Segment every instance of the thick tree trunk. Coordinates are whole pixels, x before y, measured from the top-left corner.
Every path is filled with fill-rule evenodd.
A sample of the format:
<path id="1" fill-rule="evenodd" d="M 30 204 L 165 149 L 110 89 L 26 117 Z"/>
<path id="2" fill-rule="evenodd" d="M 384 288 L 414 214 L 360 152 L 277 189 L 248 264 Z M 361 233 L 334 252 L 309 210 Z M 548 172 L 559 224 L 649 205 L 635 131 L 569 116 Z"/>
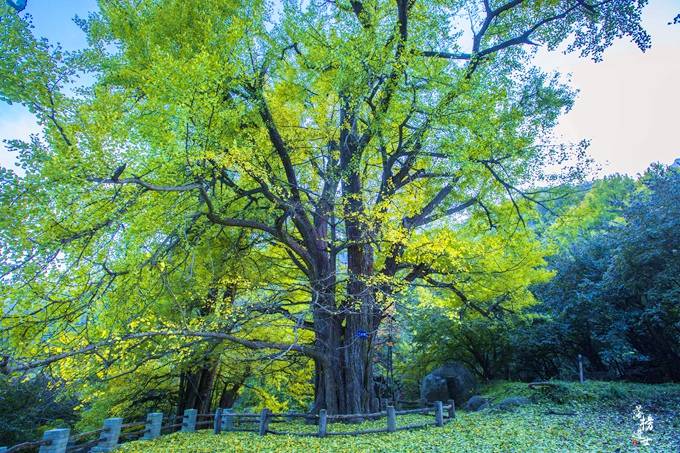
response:
<path id="1" fill-rule="evenodd" d="M 379 313 L 377 309 L 372 291 L 363 282 L 357 281 L 352 282 L 352 277 L 350 277 L 350 300 L 353 304 L 346 316 L 342 348 L 345 366 L 344 373 L 348 413 L 372 412 L 376 410 L 378 405 L 374 395 L 373 362 L 374 350 L 373 346 L 379 322 Z"/>
<path id="2" fill-rule="evenodd" d="M 318 275 L 324 276 L 313 283 L 314 293 L 313 305 L 315 332 L 315 347 L 319 354 L 315 361 L 315 401 L 314 410 L 326 409 L 331 414 L 341 414 L 371 412 L 377 409 L 378 404 L 375 398 L 372 361 L 373 353 L 372 343 L 379 321 L 379 313 L 376 309 L 373 295 L 363 283 L 358 282 L 350 283 L 352 297 L 348 295 L 340 305 L 336 305 L 335 290 L 335 268 L 332 256 L 326 256 L 326 262 L 318 262 Z"/>
<path id="3" fill-rule="evenodd" d="M 321 357 L 316 359 L 315 398 L 315 410 L 325 409 L 330 413 L 348 414 L 372 412 L 378 410 L 378 401 L 375 396 L 373 373 L 373 342 L 379 325 L 381 312 L 376 304 L 374 290 L 366 284 L 366 278 L 373 275 L 373 248 L 365 241 L 367 234 L 366 227 L 358 220 L 346 220 L 346 234 L 349 244 L 347 250 L 347 263 L 348 277 L 347 292 L 341 303 L 337 305 L 336 296 L 335 256 L 331 253 L 318 252 L 316 266 L 317 281 L 312 283 L 316 347 Z M 354 195 L 345 206 L 347 219 L 358 219 L 358 214 L 363 211 L 362 201 Z M 347 194 L 359 194 L 360 182 L 356 173 L 343 182 L 343 192 Z M 316 221 L 319 237 L 325 237 L 327 221 L 318 217 Z"/>
<path id="4" fill-rule="evenodd" d="M 367 340 L 352 337 L 347 334 L 335 339 L 327 338 L 322 341 L 327 344 L 335 344 L 336 348 L 328 348 L 324 351 L 323 360 L 316 360 L 315 393 L 316 393 L 314 410 L 325 409 L 332 414 L 352 414 L 378 411 L 378 403 L 374 389 L 371 347 Z"/>
<path id="5" fill-rule="evenodd" d="M 313 302 L 315 345 L 318 355 L 315 359 L 315 401 L 314 410 L 326 409 L 330 414 L 348 414 L 372 412 L 376 411 L 379 405 L 375 395 L 373 373 L 374 340 L 380 321 L 381 313 L 375 301 L 373 292 L 360 279 L 351 277 L 348 287 L 348 294 L 343 303 L 336 305 L 334 290 L 326 285 L 313 285 L 315 298 Z M 325 282 L 335 281 L 335 275 L 326 274 Z M 348 262 L 354 262 L 351 257 Z"/>
<path id="6" fill-rule="evenodd" d="M 351 111 L 349 99 L 344 97 L 344 104 L 340 117 L 341 130 L 339 142 L 330 144 L 340 151 L 339 162 L 333 162 L 343 171 L 339 174 L 329 171 L 321 202 L 314 216 L 314 234 L 317 242 L 311 254 L 315 257 L 312 282 L 315 346 L 318 355 L 315 359 L 315 410 L 325 409 L 330 413 L 348 414 L 372 412 L 378 410 L 378 401 L 375 395 L 373 373 L 373 345 L 382 314 L 376 303 L 374 288 L 367 283 L 374 273 L 374 253 L 368 226 L 364 222 L 365 207 L 362 198 L 362 182 L 357 167 L 361 158 L 362 149 L 364 145 L 357 130 L 357 119 Z M 335 229 L 336 222 L 332 220 L 338 184 L 340 184 L 343 197 L 344 225 L 347 244 L 347 284 L 346 293 L 341 301 L 336 300 L 336 244 Z"/>

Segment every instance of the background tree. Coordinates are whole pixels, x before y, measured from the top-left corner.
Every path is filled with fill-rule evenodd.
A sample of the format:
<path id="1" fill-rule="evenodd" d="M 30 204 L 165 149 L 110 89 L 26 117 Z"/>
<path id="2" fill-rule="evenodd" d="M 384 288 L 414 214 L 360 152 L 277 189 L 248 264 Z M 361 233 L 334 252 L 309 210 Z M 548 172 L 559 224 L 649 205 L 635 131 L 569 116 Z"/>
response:
<path id="1" fill-rule="evenodd" d="M 555 357 L 566 354 L 566 358 L 582 354 L 588 359 L 588 366 L 593 376 L 653 381 L 678 380 L 670 361 L 676 361 L 677 351 L 673 344 L 677 343 L 677 303 L 672 302 L 679 288 L 673 276 L 677 269 L 676 243 L 678 189 L 678 170 L 655 165 L 635 184 L 628 178 L 611 178 L 600 182 L 572 212 L 583 214 L 590 212 L 592 221 L 586 221 L 581 229 L 566 228 L 565 245 L 557 256 L 550 259 L 550 267 L 556 271 L 556 278 L 536 289 L 541 304 L 536 310 L 549 316 L 551 329 L 557 338 Z"/>
<path id="2" fill-rule="evenodd" d="M 431 369 L 453 360 L 463 362 L 484 379 L 515 379 L 528 380 L 553 378 L 574 379 L 578 372 L 576 358 L 580 353 L 585 359 L 587 376 L 591 379 L 624 379 L 648 382 L 676 381 L 678 306 L 677 256 L 678 202 L 678 168 L 654 165 L 638 180 L 620 176 L 608 177 L 590 184 L 587 192 L 574 191 L 574 196 L 557 201 L 564 206 L 558 218 L 546 212 L 534 226 L 544 240 L 553 244 L 554 255 L 547 258 L 549 268 L 554 274 L 553 278 L 532 288 L 538 303 L 514 312 L 504 311 L 481 316 L 476 312 L 456 314 L 447 308 L 410 304 L 407 316 L 414 346 L 404 360 L 405 378 L 418 381 Z"/>
<path id="3" fill-rule="evenodd" d="M 0 432 L 0 443 L 12 445 L 27 440 L 34 439 L 40 435 L 40 431 L 47 427 L 75 421 L 77 415 L 74 409 L 78 400 L 71 390 L 67 388 L 62 380 L 43 374 L 38 374 L 29 379 L 15 379 L 4 376 L 0 377 Z"/>

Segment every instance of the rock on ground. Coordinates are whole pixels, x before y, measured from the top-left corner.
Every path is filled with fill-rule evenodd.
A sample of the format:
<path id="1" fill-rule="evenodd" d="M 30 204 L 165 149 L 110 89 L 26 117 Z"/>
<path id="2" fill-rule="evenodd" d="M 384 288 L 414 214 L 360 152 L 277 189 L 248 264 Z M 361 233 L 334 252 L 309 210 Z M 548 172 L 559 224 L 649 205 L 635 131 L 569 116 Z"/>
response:
<path id="1" fill-rule="evenodd" d="M 507 397 L 494 406 L 499 409 L 505 410 L 509 410 L 514 408 L 520 406 L 531 404 L 531 400 L 525 397 Z"/>
<path id="2" fill-rule="evenodd" d="M 489 407 L 489 400 L 478 395 L 474 395 L 465 404 L 463 408 L 467 411 L 474 412 L 479 411 L 485 409 Z"/>
<path id="3" fill-rule="evenodd" d="M 455 400 L 456 404 L 460 406 L 468 400 L 477 391 L 477 382 L 474 376 L 466 367 L 459 363 L 453 362 L 436 369 L 427 375 L 423 380 L 421 384 L 421 399 L 432 402 L 435 401 L 441 401 L 445 402 L 450 399 Z"/>

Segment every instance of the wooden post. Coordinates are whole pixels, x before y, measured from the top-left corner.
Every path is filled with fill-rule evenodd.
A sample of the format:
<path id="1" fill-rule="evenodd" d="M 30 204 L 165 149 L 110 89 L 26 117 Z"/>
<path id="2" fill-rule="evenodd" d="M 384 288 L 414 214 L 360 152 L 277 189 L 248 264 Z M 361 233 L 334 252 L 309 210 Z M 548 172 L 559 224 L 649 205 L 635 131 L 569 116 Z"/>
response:
<path id="1" fill-rule="evenodd" d="M 319 413 L 319 414 L 318 437 L 322 438 L 326 436 L 327 432 L 327 410 L 325 409 L 321 409 Z"/>
<path id="2" fill-rule="evenodd" d="M 234 417 L 232 408 L 225 408 L 222 412 L 222 418 L 221 431 L 232 431 L 234 427 Z"/>
<path id="3" fill-rule="evenodd" d="M 214 434 L 220 434 L 222 426 L 222 408 L 217 408 L 214 417 L 214 425 L 213 423 Z"/>
<path id="4" fill-rule="evenodd" d="M 43 435 L 43 440 L 48 440 L 51 442 L 47 445 L 41 445 L 39 449 L 39 453 L 65 453 L 67 447 L 70 431 L 67 427 L 63 429 L 55 429 L 46 431 Z"/>
<path id="5" fill-rule="evenodd" d="M 269 419 L 269 409 L 267 408 L 263 408 L 260 414 L 259 426 L 259 430 L 258 431 L 260 436 L 262 436 L 266 435 L 268 429 Z"/>
<path id="6" fill-rule="evenodd" d="M 110 418 L 103 421 L 103 431 L 101 432 L 98 444 L 90 452 L 109 452 L 113 450 L 117 447 L 123 420 L 122 418 Z"/>
<path id="7" fill-rule="evenodd" d="M 579 380 L 582 385 L 584 382 L 583 362 L 581 354 L 578 354 L 579 375 Z"/>
<path id="8" fill-rule="evenodd" d="M 448 410 L 448 417 L 451 419 L 455 418 L 455 400 L 452 399 L 448 401 L 449 405 Z"/>
<path id="9" fill-rule="evenodd" d="M 195 432 L 197 416 L 198 411 L 195 409 L 186 409 L 183 415 L 183 419 L 181 431 L 184 432 Z"/>
<path id="10" fill-rule="evenodd" d="M 387 406 L 386 410 L 387 412 L 387 428 L 388 432 L 395 432 L 396 430 L 396 414 L 394 406 Z"/>
<path id="11" fill-rule="evenodd" d="M 436 401 L 435 404 L 435 418 L 436 426 L 440 427 L 443 426 L 443 405 L 442 401 Z"/>
<path id="12" fill-rule="evenodd" d="M 144 435 L 143 435 L 142 439 L 149 440 L 157 438 L 161 435 L 161 431 L 163 416 L 163 414 L 159 412 L 149 413 L 147 416 Z"/>

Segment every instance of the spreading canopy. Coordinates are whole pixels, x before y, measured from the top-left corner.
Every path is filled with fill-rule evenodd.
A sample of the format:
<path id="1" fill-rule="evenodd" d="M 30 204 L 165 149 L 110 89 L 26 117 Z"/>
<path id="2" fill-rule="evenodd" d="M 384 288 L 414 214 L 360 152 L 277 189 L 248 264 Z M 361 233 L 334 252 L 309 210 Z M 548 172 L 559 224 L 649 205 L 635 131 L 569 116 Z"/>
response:
<path id="1" fill-rule="evenodd" d="M 549 276 L 543 269 L 545 252 L 529 227 L 533 205 L 544 204 L 554 193 L 528 189 L 544 175 L 544 165 L 567 160 L 572 148 L 550 144 L 549 134 L 559 115 L 571 106 L 574 93 L 555 76 L 548 76 L 530 65 L 536 46 L 580 52 L 597 60 L 616 37 L 629 37 L 644 51 L 650 39 L 638 24 L 643 1 L 613 0 L 591 3 L 582 0 L 434 1 L 396 0 L 267 3 L 257 0 L 161 1 L 102 1 L 98 12 L 79 22 L 88 36 L 88 48 L 69 54 L 33 37 L 28 20 L 4 6 L 1 20 L 1 99 L 27 105 L 44 128 L 30 143 L 12 142 L 22 167 L 21 175 L 2 169 L 2 218 L 0 228 L 4 349 L 11 352 L 8 370 L 21 370 L 79 352 L 98 362 L 103 349 L 163 336 L 176 340 L 199 337 L 279 354 L 300 353 L 315 360 L 317 403 L 333 411 L 359 411 L 374 405 L 371 364 L 383 319 L 391 317 L 400 294 L 415 285 L 451 292 L 451 299 L 488 316 L 495 310 L 511 310 L 532 300 L 526 286 Z M 198 300 L 207 301 L 208 311 L 195 312 Z M 577 165 L 565 177 L 581 176 Z"/>

